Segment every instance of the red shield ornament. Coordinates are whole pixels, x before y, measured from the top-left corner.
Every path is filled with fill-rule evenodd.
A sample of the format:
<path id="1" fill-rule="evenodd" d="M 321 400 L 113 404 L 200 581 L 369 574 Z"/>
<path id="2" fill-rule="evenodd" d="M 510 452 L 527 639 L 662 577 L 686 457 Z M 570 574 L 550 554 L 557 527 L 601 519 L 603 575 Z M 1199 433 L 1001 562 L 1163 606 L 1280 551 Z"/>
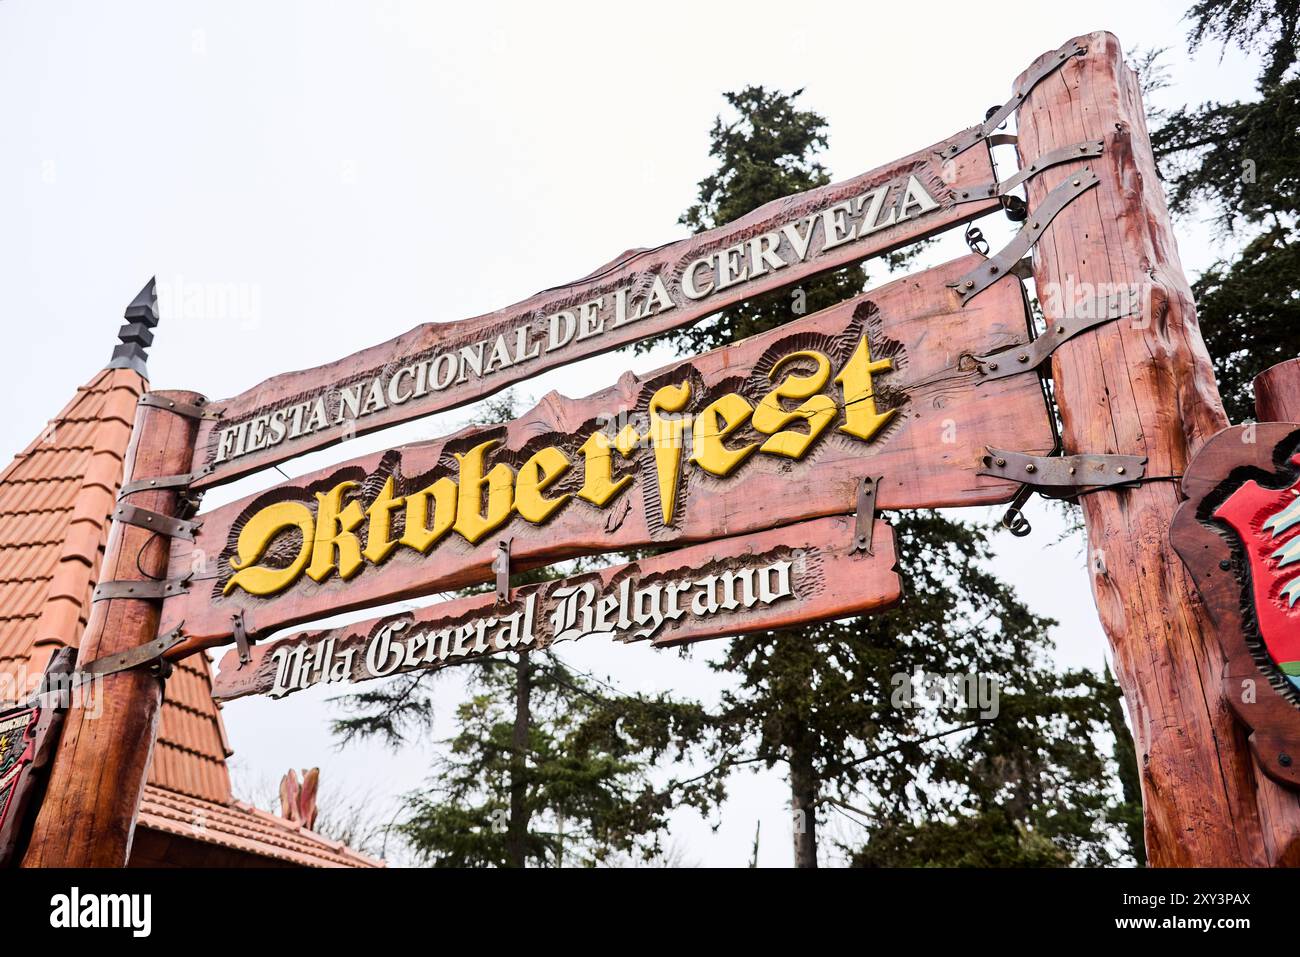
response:
<path id="1" fill-rule="evenodd" d="M 1191 574 L 1215 629 L 1226 660 L 1222 677 L 1224 697 L 1238 718 L 1251 730 L 1250 741 L 1261 767 L 1275 780 L 1300 788 L 1300 423 L 1261 423 L 1224 429 L 1209 441 L 1187 468 L 1182 485 L 1188 500 L 1179 507 L 1171 527 L 1171 542 Z"/>

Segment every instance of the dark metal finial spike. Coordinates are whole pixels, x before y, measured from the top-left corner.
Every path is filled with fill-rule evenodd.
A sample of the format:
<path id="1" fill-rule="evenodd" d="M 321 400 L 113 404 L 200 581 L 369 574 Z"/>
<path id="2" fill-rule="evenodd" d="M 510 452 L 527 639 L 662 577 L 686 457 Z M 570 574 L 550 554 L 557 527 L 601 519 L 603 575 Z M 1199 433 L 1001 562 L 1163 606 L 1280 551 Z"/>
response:
<path id="1" fill-rule="evenodd" d="M 129 368 L 146 377 L 147 350 L 153 340 L 153 330 L 158 322 L 156 277 L 152 277 L 149 281 L 126 308 L 123 315 L 126 321 L 118 332 L 119 343 L 115 348 L 108 368 Z"/>

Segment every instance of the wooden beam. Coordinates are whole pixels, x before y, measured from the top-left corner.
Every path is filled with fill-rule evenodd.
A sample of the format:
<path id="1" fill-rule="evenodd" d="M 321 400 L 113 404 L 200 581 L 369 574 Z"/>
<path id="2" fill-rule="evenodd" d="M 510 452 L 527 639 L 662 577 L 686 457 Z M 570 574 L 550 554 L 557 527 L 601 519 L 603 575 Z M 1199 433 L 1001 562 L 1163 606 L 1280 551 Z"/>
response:
<path id="1" fill-rule="evenodd" d="M 846 181 L 783 197 L 723 226 L 653 249 L 631 250 L 581 279 L 543 291 L 522 302 L 475 318 L 425 323 L 396 338 L 319 367 L 275 376 L 236 396 L 214 402 L 197 438 L 196 490 L 218 484 L 357 435 L 470 403 L 551 369 L 693 323 L 736 303 L 893 250 L 998 209 L 990 150 L 970 129 Z M 377 381 L 380 401 L 367 401 Z"/>
<path id="2" fill-rule="evenodd" d="M 1239 866 L 1268 864 L 1292 844 L 1300 819 L 1293 796 L 1254 767 L 1244 734 L 1222 697 L 1223 653 L 1186 571 L 1169 543 L 1170 522 L 1180 499 L 1177 481 L 1200 446 L 1227 424 L 1212 368 L 1197 325 L 1190 287 L 1182 267 L 1151 149 L 1137 77 L 1127 66 L 1117 37 L 1101 31 L 1078 38 L 1088 49 L 1025 96 L 1017 120 L 1022 169 L 1052 150 L 1091 140 L 1104 140 L 1103 155 L 1047 171 L 1028 181 L 1029 214 L 1052 187 L 1090 167 L 1101 182 L 1062 210 L 1034 249 L 1034 271 L 1039 299 L 1051 312 L 1119 288 L 1141 290 L 1144 304 L 1139 317 L 1108 323 L 1066 342 L 1054 355 L 1053 372 L 1067 453 L 1128 453 L 1148 456 L 1147 480 L 1138 487 L 1098 491 L 1081 498 L 1088 533 L 1092 586 L 1136 739 L 1145 807 L 1147 855 L 1154 866 Z"/>
<path id="3" fill-rule="evenodd" d="M 129 858 L 136 818 L 156 736 L 163 683 L 144 668 L 110 674 L 74 691 L 46 794 L 22 865 L 28 867 L 122 867 Z M 139 405 L 125 467 L 125 481 L 185 473 L 190 467 L 197 421 L 159 408 Z M 114 598 L 93 603 L 79 647 L 78 668 L 93 660 L 139 647 L 156 638 L 160 609 L 155 599 Z M 145 581 L 166 576 L 168 559 L 167 540 L 146 529 L 114 521 L 109 532 L 99 581 Z M 176 515 L 177 493 L 170 491 L 143 491 L 131 496 L 131 505 L 169 515 Z M 190 392 L 153 393 L 190 404 L 202 397 Z"/>
<path id="4" fill-rule="evenodd" d="M 1257 376 L 1253 383 L 1255 395 L 1256 414 L 1258 422 L 1300 422 L 1300 357 L 1273 365 Z"/>

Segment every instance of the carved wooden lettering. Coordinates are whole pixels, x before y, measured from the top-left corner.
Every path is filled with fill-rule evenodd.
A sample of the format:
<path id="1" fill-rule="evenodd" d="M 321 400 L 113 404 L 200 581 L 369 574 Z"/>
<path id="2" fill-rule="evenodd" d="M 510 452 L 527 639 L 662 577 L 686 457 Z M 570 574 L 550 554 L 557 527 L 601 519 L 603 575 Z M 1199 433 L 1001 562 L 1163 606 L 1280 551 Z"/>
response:
<path id="1" fill-rule="evenodd" d="M 164 601 L 163 631 L 185 622 L 186 649 L 228 641 L 236 613 L 250 631 L 266 632 L 330 614 L 489 580 L 499 538 L 510 536 L 516 568 L 548 564 L 568 557 L 652 545 L 682 544 L 759 531 L 854 509 L 857 483 L 863 475 L 882 476 L 877 496 L 881 508 L 945 507 L 1007 501 L 1017 486 L 973 471 L 987 445 L 1045 454 L 1053 441 L 1037 377 L 1031 373 L 983 383 L 973 356 L 1026 341 L 1026 318 L 1019 280 L 1007 276 L 963 308 L 948 285 L 978 260 L 969 256 L 884 287 L 756 337 L 640 377 L 626 373 L 615 387 L 577 401 L 552 393 L 521 419 L 353 460 L 208 512 L 194 542 L 174 541 L 170 575 L 195 574 L 186 593 Z"/>
<path id="2" fill-rule="evenodd" d="M 762 533 L 698 545 L 592 573 L 517 589 L 508 602 L 497 604 L 494 593 L 470 596 L 324 631 L 295 634 L 253 648 L 251 662 L 241 665 L 235 649 L 225 654 L 212 690 L 219 700 L 264 693 L 276 698 L 317 684 L 361 681 L 414 670 L 439 668 L 506 651 L 543 648 L 555 643 L 593 637 L 663 646 L 884 610 L 901 597 L 892 530 L 883 520 L 875 523 L 872 554 L 851 552 L 854 519 L 837 515 Z"/>
<path id="3" fill-rule="evenodd" d="M 493 313 L 455 322 L 426 323 L 395 339 L 322 367 L 276 376 L 235 397 L 213 403 L 197 439 L 195 488 L 208 487 L 363 433 L 472 402 L 544 371 L 694 322 L 745 299 L 889 251 L 991 211 L 997 199 L 967 200 L 995 182 L 988 147 L 981 145 L 944 160 L 941 154 L 966 134 L 959 135 L 847 181 L 777 200 L 728 225 L 656 249 L 632 251 L 588 276 Z"/>

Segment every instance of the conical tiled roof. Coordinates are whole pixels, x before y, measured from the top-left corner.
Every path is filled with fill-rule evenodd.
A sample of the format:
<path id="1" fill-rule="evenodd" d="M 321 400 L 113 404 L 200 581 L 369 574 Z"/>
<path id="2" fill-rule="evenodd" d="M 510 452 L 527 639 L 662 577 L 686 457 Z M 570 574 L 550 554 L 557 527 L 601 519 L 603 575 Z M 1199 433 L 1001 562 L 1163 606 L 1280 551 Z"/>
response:
<path id="1" fill-rule="evenodd" d="M 146 390 L 142 350 L 98 373 L 0 475 L 0 679 L 0 699 L 25 699 L 57 648 L 77 646 L 84 629 L 100 567 L 138 399 Z M 212 698 L 210 665 L 201 653 L 179 662 L 166 683 L 158 735 L 138 825 L 176 833 L 176 807 L 203 808 L 204 828 L 189 828 L 183 836 L 288 863 L 322 866 L 373 866 L 379 863 L 297 825 L 233 800 L 226 758 L 231 754 L 219 709 Z"/>

